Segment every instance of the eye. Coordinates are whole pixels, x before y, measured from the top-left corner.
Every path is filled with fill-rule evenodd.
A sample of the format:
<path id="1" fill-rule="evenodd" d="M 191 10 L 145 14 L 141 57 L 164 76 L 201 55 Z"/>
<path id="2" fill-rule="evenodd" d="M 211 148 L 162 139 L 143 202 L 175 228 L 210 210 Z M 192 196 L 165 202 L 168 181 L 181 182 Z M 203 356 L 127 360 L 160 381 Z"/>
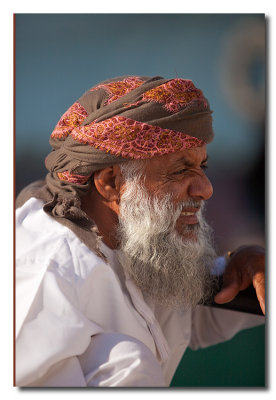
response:
<path id="1" fill-rule="evenodd" d="M 186 172 L 188 170 L 186 169 L 183 169 L 179 170 L 173 173 L 173 175 L 180 175 Z"/>
<path id="2" fill-rule="evenodd" d="M 208 169 L 208 165 L 204 164 L 202 166 L 201 164 L 201 169 L 206 170 Z"/>

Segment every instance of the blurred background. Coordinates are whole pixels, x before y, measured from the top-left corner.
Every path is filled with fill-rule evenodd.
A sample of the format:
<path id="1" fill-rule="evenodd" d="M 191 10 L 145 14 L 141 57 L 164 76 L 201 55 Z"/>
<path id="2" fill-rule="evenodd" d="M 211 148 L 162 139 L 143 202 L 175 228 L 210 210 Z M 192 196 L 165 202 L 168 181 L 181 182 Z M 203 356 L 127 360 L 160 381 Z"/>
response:
<path id="1" fill-rule="evenodd" d="M 122 75 L 160 75 L 166 78 L 177 77 L 191 79 L 203 92 L 210 102 L 213 112 L 215 139 L 208 147 L 209 159 L 208 175 L 214 186 L 214 194 L 207 207 L 207 219 L 214 229 L 218 252 L 223 253 L 243 244 L 265 244 L 265 127 L 266 43 L 265 39 L 267 22 L 264 14 L 15 14 L 15 34 L 16 134 L 15 138 L 16 158 L 16 194 L 29 183 L 45 176 L 44 158 L 50 152 L 49 137 L 60 117 L 86 90 L 103 80 Z M 265 386 L 265 332 L 263 326 L 238 334 L 232 341 L 194 352 L 188 351 L 182 359 L 171 386 L 203 387 L 210 386 Z"/>

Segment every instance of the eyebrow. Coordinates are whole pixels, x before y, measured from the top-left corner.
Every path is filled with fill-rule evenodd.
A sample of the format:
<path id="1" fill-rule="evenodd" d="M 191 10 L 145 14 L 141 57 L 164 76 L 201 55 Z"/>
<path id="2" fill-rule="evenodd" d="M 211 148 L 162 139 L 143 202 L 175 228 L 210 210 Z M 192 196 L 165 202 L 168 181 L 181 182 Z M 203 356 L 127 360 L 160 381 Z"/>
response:
<path id="1" fill-rule="evenodd" d="M 176 163 L 183 163 L 183 164 L 191 167 L 195 164 L 194 163 L 190 161 L 186 158 L 184 157 L 182 157 L 178 159 L 177 158 Z M 209 157 L 208 158 L 208 154 L 205 159 L 200 163 L 203 164 L 207 162 Z"/>

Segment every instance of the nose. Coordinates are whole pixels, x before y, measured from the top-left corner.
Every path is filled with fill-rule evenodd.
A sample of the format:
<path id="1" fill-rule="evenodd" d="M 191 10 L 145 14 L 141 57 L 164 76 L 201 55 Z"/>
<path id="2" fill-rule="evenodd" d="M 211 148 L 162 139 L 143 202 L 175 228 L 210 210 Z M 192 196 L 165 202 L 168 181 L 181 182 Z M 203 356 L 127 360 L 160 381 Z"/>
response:
<path id="1" fill-rule="evenodd" d="M 213 187 L 210 181 L 207 176 L 205 174 L 198 176 L 194 177 L 190 183 L 189 188 L 189 196 L 194 199 L 197 200 L 207 200 L 212 196 L 213 192 Z"/>

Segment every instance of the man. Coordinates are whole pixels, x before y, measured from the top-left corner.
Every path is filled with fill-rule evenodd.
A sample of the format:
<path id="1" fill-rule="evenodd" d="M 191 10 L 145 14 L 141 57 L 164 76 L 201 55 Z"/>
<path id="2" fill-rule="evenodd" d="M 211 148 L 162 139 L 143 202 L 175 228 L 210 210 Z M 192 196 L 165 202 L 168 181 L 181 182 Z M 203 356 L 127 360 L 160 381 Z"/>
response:
<path id="1" fill-rule="evenodd" d="M 168 386 L 186 347 L 196 348 L 211 345 L 230 338 L 241 329 L 263 323 L 263 317 L 205 306 L 215 293 L 217 260 L 211 237 L 211 230 L 203 218 L 203 203 L 212 196 L 212 186 L 204 172 L 207 165 L 207 145 L 213 138 L 212 119 L 208 101 L 190 80 L 138 77 L 121 77 L 104 82 L 89 90 L 62 116 L 51 136 L 50 142 L 53 149 L 45 161 L 49 172 L 45 181 L 28 186 L 18 197 L 17 226 L 16 380 L 18 386 L 102 386 L 155 387 Z M 264 313 L 264 250 L 253 246 L 239 248 L 230 257 L 224 276 L 224 287 L 214 296 L 217 303 L 229 302 L 241 291 L 253 283 L 261 307 Z"/>

